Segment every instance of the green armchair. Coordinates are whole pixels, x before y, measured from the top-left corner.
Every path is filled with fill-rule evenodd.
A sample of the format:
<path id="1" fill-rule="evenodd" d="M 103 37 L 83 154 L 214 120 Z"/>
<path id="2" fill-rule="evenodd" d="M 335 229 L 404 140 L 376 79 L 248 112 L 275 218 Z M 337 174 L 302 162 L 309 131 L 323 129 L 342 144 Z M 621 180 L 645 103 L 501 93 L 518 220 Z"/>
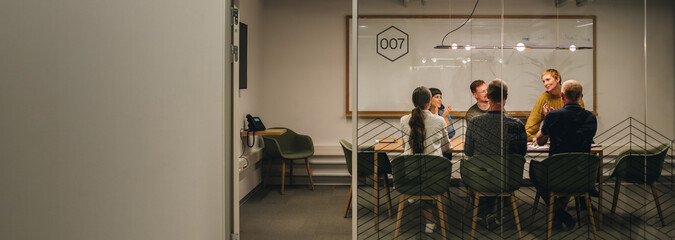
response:
<path id="1" fill-rule="evenodd" d="M 357 159 L 358 157 L 357 174 L 357 178 L 360 180 L 374 179 L 374 146 L 362 146 L 364 147 L 358 147 Z M 391 217 L 391 198 L 387 174 L 391 173 L 391 165 L 386 153 L 378 153 L 378 179 L 383 180 L 384 186 L 386 189 L 388 200 L 388 208 L 389 214 Z M 352 144 L 346 140 L 343 139 L 339 140 L 342 147 L 345 157 L 347 168 L 350 174 L 352 174 Z M 347 204 L 345 208 L 344 217 L 347 219 L 351 203 L 353 186 L 351 184 L 350 187 Z"/>
<path id="2" fill-rule="evenodd" d="M 452 166 L 451 161 L 445 157 L 430 155 L 423 155 L 418 154 L 414 155 L 403 155 L 395 158 L 391 163 L 393 175 L 393 182 L 396 190 L 400 193 L 395 234 L 395 239 L 398 239 L 403 211 L 407 199 L 414 199 L 435 200 L 438 208 L 443 238 L 447 240 L 446 233 L 445 208 L 442 202 L 444 194 L 448 191 L 451 182 Z"/>
<path id="3" fill-rule="evenodd" d="M 534 161 L 530 161 L 530 178 L 537 190 L 535 198 L 535 203 L 533 207 L 533 218 L 535 213 L 539 198 L 542 195 L 540 191 L 545 189 L 549 191 L 549 196 L 542 196 L 550 199 L 548 208 L 548 239 L 550 239 L 553 219 L 553 214 L 554 202 L 556 197 L 578 197 L 583 196 L 588 207 L 589 217 L 595 239 L 597 239 L 597 233 L 596 229 L 589 197 L 589 192 L 594 190 L 597 176 L 600 158 L 594 154 L 588 153 L 560 153 L 549 157 L 542 162 Z M 577 205 L 577 214 L 578 212 L 578 203 Z"/>
<path id="4" fill-rule="evenodd" d="M 665 226 L 662 212 L 654 183 L 657 181 L 661 174 L 665 157 L 669 148 L 668 142 L 652 149 L 640 150 L 627 150 L 618 155 L 616 166 L 610 176 L 616 178 L 616 181 L 611 212 L 614 213 L 615 211 L 621 184 L 622 181 L 631 183 L 648 184 L 651 188 L 652 192 L 660 219 L 663 226 Z"/>
<path id="5" fill-rule="evenodd" d="M 267 184 L 270 170 L 273 160 L 280 160 L 282 164 L 282 173 L 281 194 L 284 195 L 285 181 L 285 176 L 286 160 L 291 161 L 290 171 L 291 185 L 293 181 L 293 171 L 292 160 L 304 159 L 312 191 L 314 187 L 311 170 L 309 164 L 308 158 L 314 155 L 314 145 L 310 136 L 298 134 L 291 130 L 286 128 L 270 128 L 273 129 L 285 129 L 288 131 L 282 135 L 274 136 L 275 135 L 262 136 L 264 141 L 264 154 L 266 158 L 270 160 L 269 163 L 263 187 L 265 188 Z"/>
<path id="6" fill-rule="evenodd" d="M 476 155 L 460 163 L 460 173 L 463 181 L 469 190 L 469 196 L 473 195 L 474 199 L 471 239 L 474 239 L 480 197 L 509 197 L 511 201 L 514 213 L 517 230 L 520 238 L 522 238 L 522 234 L 518 214 L 515 195 L 514 192 L 520 188 L 524 169 L 525 160 L 524 156 L 516 154 L 510 154 L 504 158 L 499 155 Z"/>

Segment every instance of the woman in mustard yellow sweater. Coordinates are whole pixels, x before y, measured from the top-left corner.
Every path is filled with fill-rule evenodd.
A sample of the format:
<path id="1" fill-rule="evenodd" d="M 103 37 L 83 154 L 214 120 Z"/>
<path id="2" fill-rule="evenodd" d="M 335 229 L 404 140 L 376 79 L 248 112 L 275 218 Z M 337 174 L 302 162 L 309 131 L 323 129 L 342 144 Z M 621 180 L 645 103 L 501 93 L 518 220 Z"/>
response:
<path id="1" fill-rule="evenodd" d="M 543 72 L 541 76 L 546 92 L 541 94 L 535 103 L 526 123 L 525 127 L 527 134 L 527 140 L 532 142 L 532 138 L 535 137 L 540 128 L 542 122 L 546 114 L 550 111 L 555 109 L 559 109 L 563 107 L 561 96 L 561 74 L 555 69 L 548 69 Z M 582 108 L 585 108 L 583 100 L 580 100 L 580 104 Z"/>

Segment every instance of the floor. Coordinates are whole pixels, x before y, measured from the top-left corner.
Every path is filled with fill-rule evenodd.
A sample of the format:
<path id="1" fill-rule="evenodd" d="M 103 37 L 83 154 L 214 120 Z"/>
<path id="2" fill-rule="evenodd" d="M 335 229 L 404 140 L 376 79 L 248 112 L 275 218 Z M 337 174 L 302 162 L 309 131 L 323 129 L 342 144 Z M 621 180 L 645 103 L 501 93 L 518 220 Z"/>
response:
<path id="1" fill-rule="evenodd" d="M 351 239 L 351 218 L 343 218 L 349 186 L 317 186 L 314 192 L 306 186 L 287 186 L 285 196 L 280 195 L 279 186 L 272 186 L 265 190 L 257 190 L 241 207 L 241 239 Z M 614 189 L 613 183 L 608 183 L 603 189 L 603 226 L 597 230 L 598 239 L 675 239 L 675 190 L 671 182 L 659 182 L 657 188 L 666 226 L 661 225 L 650 189 L 641 185 L 629 184 L 622 185 L 615 214 L 610 213 L 612 197 Z M 398 194 L 392 189 L 392 216 L 388 217 L 385 190 L 380 193 L 380 215 L 378 232 L 374 226 L 372 185 L 361 185 L 359 189 L 358 212 L 357 222 L 359 239 L 393 239 L 395 234 L 396 214 L 398 207 Z M 467 200 L 465 188 L 458 186 L 450 188 L 451 201 L 443 200 L 447 218 L 446 235 L 448 239 L 471 239 L 471 208 L 464 210 Z M 519 219 L 521 224 L 523 239 L 547 239 L 545 205 L 541 200 L 536 215 L 532 218 L 532 206 L 534 202 L 534 188 L 523 186 L 516 193 Z M 440 226 L 431 234 L 424 233 L 424 223 L 419 200 L 409 204 L 406 200 L 399 239 L 443 239 Z M 489 228 L 478 223 L 475 235 L 477 239 L 518 239 L 512 207 L 509 202 L 504 202 L 508 204 L 503 209 L 504 220 L 501 226 Z M 581 219 L 573 230 L 553 230 L 553 239 L 593 239 L 593 232 L 588 219 L 588 211 L 580 211 Z M 573 201 L 570 201 L 568 212 L 577 219 Z M 597 207 L 597 198 L 592 198 L 593 206 Z M 439 219 L 436 211 L 433 218 Z M 597 225 L 597 212 L 594 213 Z"/>

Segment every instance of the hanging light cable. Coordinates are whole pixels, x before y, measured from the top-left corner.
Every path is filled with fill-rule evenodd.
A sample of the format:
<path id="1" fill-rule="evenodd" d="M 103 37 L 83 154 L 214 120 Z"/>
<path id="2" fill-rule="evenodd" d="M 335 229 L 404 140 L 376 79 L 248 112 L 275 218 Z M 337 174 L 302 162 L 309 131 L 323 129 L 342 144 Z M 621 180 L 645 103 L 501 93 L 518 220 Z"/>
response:
<path id="1" fill-rule="evenodd" d="M 441 45 L 436 46 L 433 48 L 438 49 L 447 49 L 451 47 L 448 45 L 443 45 L 445 40 L 448 35 L 458 30 L 464 26 L 469 21 L 470 21 L 476 9 L 477 5 L 479 2 L 479 0 L 476 0 L 476 2 L 473 9 L 471 13 L 465 22 L 464 22 L 459 26 L 453 30 L 452 30 L 449 32 L 442 38 Z"/>

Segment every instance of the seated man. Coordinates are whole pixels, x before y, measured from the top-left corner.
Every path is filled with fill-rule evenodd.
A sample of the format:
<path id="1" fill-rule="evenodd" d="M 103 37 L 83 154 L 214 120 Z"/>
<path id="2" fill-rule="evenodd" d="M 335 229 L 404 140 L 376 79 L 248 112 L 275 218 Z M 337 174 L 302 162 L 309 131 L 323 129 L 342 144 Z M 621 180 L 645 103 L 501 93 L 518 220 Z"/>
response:
<path id="1" fill-rule="evenodd" d="M 504 156 L 513 153 L 525 156 L 527 148 L 526 133 L 523 123 L 519 120 L 505 114 L 504 109 L 508 93 L 508 87 L 502 80 L 496 79 L 489 83 L 487 87 L 487 97 L 489 104 L 489 111 L 485 114 L 473 117 L 469 122 L 464 145 L 464 153 L 469 157 L 480 154 L 485 155 L 499 155 Z M 484 197 L 479 199 L 479 217 L 485 220 L 486 224 L 491 224 L 494 220 L 485 217 L 493 212 L 496 197 Z M 497 213 L 498 224 L 501 219 L 500 212 L 498 208 Z"/>
<path id="2" fill-rule="evenodd" d="M 465 121 L 468 123 L 473 117 L 481 115 L 488 112 L 489 105 L 487 97 L 487 86 L 483 80 L 475 80 L 470 84 L 470 89 L 474 98 L 476 99 L 476 103 L 467 110 L 465 117 Z"/>
<path id="3" fill-rule="evenodd" d="M 583 96 L 582 91 L 583 89 L 580 83 L 574 80 L 568 80 L 562 86 L 562 91 L 561 95 L 564 107 L 560 109 L 551 111 L 545 116 L 542 128 L 537 132 L 536 136 L 537 144 L 542 145 L 546 144 L 550 137 L 550 142 L 549 156 L 559 153 L 576 152 L 590 152 L 592 142 L 597 130 L 597 119 L 593 113 L 582 108 L 579 103 Z M 562 221 L 570 229 L 574 228 L 575 222 L 571 215 L 565 211 L 565 207 L 570 198 L 566 197 L 556 202 L 555 210 L 554 225 L 560 226 Z M 547 196 L 548 192 L 544 190 L 546 195 L 542 195 Z M 545 196 L 544 201 L 548 200 Z"/>

